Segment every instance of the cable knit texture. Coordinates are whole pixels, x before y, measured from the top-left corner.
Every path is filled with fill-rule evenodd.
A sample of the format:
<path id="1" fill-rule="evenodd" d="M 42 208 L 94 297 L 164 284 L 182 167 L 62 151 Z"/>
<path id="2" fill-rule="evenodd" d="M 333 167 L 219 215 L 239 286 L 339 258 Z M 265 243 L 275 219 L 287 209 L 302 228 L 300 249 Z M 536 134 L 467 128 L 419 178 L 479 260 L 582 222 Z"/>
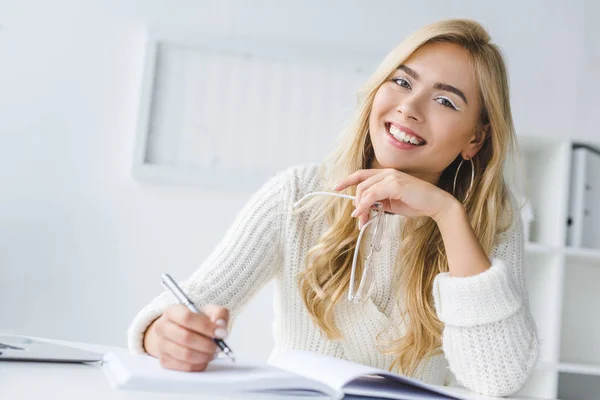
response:
<path id="1" fill-rule="evenodd" d="M 218 304 L 229 308 L 232 322 L 247 302 L 271 279 L 276 280 L 274 333 L 275 347 L 271 356 L 287 349 L 309 350 L 387 370 L 395 357 L 381 354 L 377 346 L 377 335 L 381 332 L 402 332 L 403 326 L 394 326 L 396 311 L 393 299 L 393 284 L 390 279 L 398 251 L 403 216 L 386 215 L 387 227 L 383 248 L 373 256 L 375 281 L 373 295 L 364 304 L 358 305 L 342 301 L 335 309 L 335 321 L 343 336 L 341 340 L 328 340 L 312 321 L 302 301 L 297 282 L 298 275 L 305 267 L 306 254 L 326 229 L 325 221 L 309 224 L 310 209 L 299 215 L 292 215 L 290 211 L 293 203 L 307 193 L 325 189 L 319 177 L 319 165 L 306 165 L 285 170 L 267 182 L 247 203 L 216 249 L 182 286 L 196 304 Z M 499 396 L 513 394 L 525 383 L 535 363 L 538 347 L 535 327 L 529 311 L 523 272 L 523 239 L 519 214 L 517 209 L 510 229 L 499 236 L 496 246 L 490 256 L 492 267 L 483 273 L 469 277 L 452 277 L 447 273 L 438 274 L 434 282 L 433 297 L 438 316 L 445 325 L 443 333 L 443 354 L 422 361 L 414 374 L 416 378 L 431 384 L 462 386 L 479 393 Z M 164 292 L 138 313 L 128 332 L 129 350 L 143 354 L 143 336 L 146 328 L 174 301 Z M 370 245 L 370 235 L 365 235 L 363 246 Z"/>

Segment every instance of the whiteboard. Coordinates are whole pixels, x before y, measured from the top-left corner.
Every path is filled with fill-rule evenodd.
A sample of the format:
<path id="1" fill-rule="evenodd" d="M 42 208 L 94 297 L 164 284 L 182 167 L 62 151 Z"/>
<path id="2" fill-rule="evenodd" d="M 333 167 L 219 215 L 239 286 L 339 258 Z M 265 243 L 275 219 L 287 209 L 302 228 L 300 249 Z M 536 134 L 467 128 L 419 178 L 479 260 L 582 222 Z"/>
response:
<path id="1" fill-rule="evenodd" d="M 148 34 L 133 171 L 134 177 L 142 182 L 188 184 L 209 188 L 227 188 L 242 189 L 255 188 L 276 172 L 294 165 L 320 161 L 332 150 L 341 131 L 348 123 L 356 107 L 358 90 L 374 69 L 379 57 L 346 49 L 262 39 L 218 37 L 196 32 L 168 31 L 149 30 Z"/>

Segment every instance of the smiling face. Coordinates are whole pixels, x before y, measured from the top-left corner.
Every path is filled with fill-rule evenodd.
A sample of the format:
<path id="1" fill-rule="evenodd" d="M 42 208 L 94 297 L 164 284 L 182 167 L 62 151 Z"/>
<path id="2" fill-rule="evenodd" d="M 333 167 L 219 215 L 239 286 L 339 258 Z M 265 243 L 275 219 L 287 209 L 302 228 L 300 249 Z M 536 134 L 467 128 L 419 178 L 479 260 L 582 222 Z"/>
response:
<path id="1" fill-rule="evenodd" d="M 483 145 L 484 131 L 480 125 L 481 105 L 479 97 L 479 87 L 467 51 L 453 43 L 428 43 L 417 50 L 381 85 L 375 95 L 369 119 L 369 132 L 375 155 L 371 168 L 393 168 L 436 184 L 443 170 L 462 153 L 464 158 L 472 158 Z"/>

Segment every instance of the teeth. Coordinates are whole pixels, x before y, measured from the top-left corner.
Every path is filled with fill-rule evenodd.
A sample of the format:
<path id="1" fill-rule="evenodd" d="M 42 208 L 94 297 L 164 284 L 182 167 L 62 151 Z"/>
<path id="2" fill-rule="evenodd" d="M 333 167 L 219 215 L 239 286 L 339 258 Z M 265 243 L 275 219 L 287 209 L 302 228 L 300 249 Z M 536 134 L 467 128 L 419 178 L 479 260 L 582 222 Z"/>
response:
<path id="1" fill-rule="evenodd" d="M 390 126 L 389 131 L 392 136 L 398 140 L 406 143 L 410 143 L 414 145 L 421 145 L 422 143 L 421 141 L 417 139 L 413 136 L 402 131 L 401 131 L 393 125 L 391 123 Z"/>

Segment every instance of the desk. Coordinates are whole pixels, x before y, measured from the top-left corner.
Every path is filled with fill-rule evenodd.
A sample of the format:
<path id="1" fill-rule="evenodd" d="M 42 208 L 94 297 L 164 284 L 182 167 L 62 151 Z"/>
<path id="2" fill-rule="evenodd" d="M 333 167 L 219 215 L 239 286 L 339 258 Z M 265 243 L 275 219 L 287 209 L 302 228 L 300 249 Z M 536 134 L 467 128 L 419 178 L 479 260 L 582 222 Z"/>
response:
<path id="1" fill-rule="evenodd" d="M 183 399 L 198 398 L 198 396 L 113 390 L 110 386 L 99 363 L 87 364 L 30 363 L 26 362 L 1 362 L 0 367 L 0 398 L 14 400 L 44 400 L 48 399 L 73 400 L 83 399 L 90 400 L 110 399 L 121 400 L 137 400 L 145 399 L 150 400 Z M 91 345 L 53 340 L 46 340 L 49 342 L 68 345 L 106 354 L 112 348 L 105 346 Z"/>
<path id="2" fill-rule="evenodd" d="M 87 364 L 32 363 L 24 362 L 0 362 L 0 399 L 15 400 L 55 400 L 107 400 L 150 400 L 209 399 L 197 394 L 154 393 L 138 391 L 116 390 L 111 388 L 99 363 Z M 52 343 L 63 344 L 105 354 L 110 351 L 113 347 L 54 340 L 45 340 Z M 295 397 L 287 396 L 271 396 L 270 400 L 291 400 Z M 244 397 L 236 396 L 234 397 L 220 397 L 219 399 L 240 399 Z M 367 400 L 363 396 L 360 400 Z M 351 399 L 352 395 L 345 398 Z M 216 399 L 213 395 L 210 399 Z M 256 396 L 250 398 L 256 400 Z M 306 396 L 301 398 L 306 400 Z M 39 340 L 45 339 L 35 338 Z"/>

